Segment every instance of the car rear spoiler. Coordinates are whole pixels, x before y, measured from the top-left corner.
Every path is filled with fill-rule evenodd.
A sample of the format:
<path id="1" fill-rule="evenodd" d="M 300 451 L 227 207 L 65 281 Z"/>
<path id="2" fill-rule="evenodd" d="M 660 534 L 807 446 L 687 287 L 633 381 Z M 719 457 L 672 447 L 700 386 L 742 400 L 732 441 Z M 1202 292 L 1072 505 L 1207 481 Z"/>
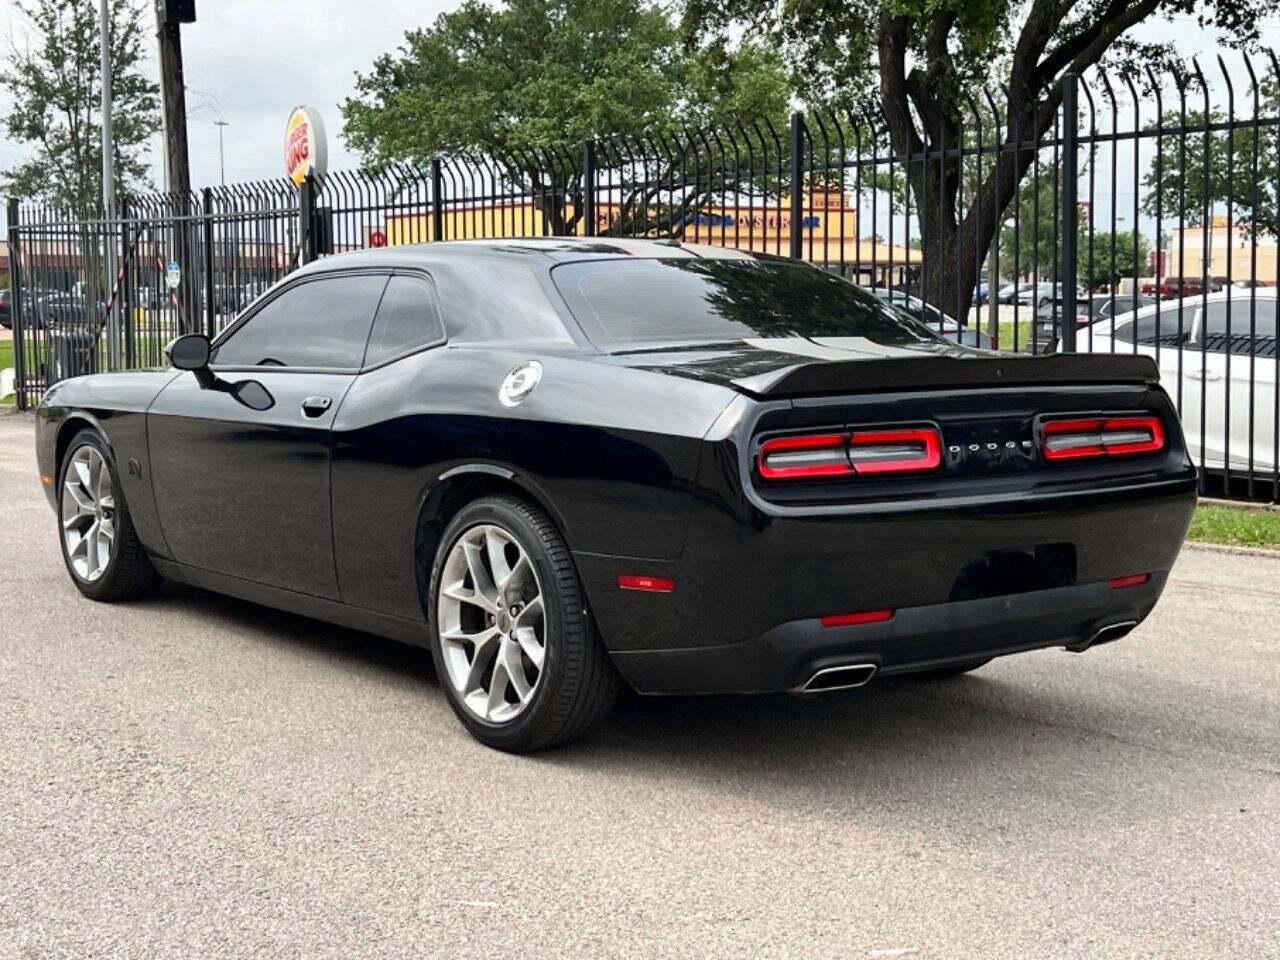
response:
<path id="1" fill-rule="evenodd" d="M 1045 356 L 958 356 L 892 357 L 847 361 L 818 361 L 799 364 L 731 381 L 739 391 L 761 397 L 776 398 L 821 394 L 841 394 L 929 389 L 1058 385 L 1154 384 L 1160 379 L 1155 361 L 1144 355 L 1092 354 L 1056 354 Z"/>

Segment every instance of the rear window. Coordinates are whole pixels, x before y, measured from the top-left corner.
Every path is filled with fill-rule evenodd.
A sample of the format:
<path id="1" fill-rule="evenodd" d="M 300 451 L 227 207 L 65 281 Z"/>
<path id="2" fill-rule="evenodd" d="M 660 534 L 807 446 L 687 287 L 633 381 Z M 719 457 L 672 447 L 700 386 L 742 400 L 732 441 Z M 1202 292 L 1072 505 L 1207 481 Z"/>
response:
<path id="1" fill-rule="evenodd" d="M 790 337 L 829 338 L 860 337 L 887 344 L 906 344 L 938 340 L 921 322 L 847 282 L 808 265 L 756 260 L 690 259 L 614 259 L 565 264 L 552 270 L 553 281 L 587 336 L 597 344 L 729 340 Z"/>

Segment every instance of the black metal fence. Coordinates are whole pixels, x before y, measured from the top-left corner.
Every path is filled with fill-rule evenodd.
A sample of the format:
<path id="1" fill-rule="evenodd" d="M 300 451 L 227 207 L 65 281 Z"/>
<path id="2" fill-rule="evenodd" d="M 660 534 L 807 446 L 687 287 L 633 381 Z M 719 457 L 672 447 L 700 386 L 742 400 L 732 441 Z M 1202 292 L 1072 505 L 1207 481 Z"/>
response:
<path id="1" fill-rule="evenodd" d="M 95 370 L 162 364 L 164 343 L 181 331 L 215 333 L 267 287 L 304 261 L 366 247 L 470 238 L 562 235 L 669 237 L 809 260 L 922 317 L 944 335 L 985 349 L 1143 352 L 1155 358 L 1180 411 L 1206 489 L 1280 501 L 1276 328 L 1280 219 L 1280 60 L 1267 53 L 1171 73 L 1087 74 L 1039 91 L 1011 85 L 974 91 L 955 115 L 927 124 L 879 105 L 794 114 L 785 125 L 767 119 L 720 128 L 601 138 L 569 147 L 449 158 L 329 176 L 297 187 L 285 180 L 209 189 L 188 198 L 154 195 L 131 199 L 123 215 L 110 221 L 9 201 L 18 402 L 26 408 L 56 379 Z"/>

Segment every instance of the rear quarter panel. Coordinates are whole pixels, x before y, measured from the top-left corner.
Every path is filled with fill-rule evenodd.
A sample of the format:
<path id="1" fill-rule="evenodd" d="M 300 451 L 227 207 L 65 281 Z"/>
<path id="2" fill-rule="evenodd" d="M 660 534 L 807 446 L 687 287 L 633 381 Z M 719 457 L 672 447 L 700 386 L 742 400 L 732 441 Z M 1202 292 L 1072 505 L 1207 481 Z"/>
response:
<path id="1" fill-rule="evenodd" d="M 415 537 L 421 507 L 441 479 L 458 471 L 489 467 L 507 474 L 550 512 L 574 553 L 673 558 L 683 549 L 702 438 L 735 395 L 729 389 L 639 370 L 617 369 L 575 352 L 549 353 L 536 347 L 466 345 L 432 349 L 360 375 L 344 400 L 335 418 L 333 469 L 334 537 L 340 585 L 344 602 L 405 617 L 422 617 L 415 565 Z M 508 371 L 529 358 L 543 363 L 543 377 L 531 396 L 515 408 L 499 403 L 499 388 Z"/>

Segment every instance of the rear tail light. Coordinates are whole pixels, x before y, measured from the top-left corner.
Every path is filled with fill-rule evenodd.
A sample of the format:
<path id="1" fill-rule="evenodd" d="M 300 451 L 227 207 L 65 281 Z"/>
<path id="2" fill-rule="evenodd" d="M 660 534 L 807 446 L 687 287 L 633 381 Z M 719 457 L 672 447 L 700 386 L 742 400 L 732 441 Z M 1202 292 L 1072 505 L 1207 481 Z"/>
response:
<path id="1" fill-rule="evenodd" d="M 1109 586 L 1113 589 L 1118 589 L 1136 586 L 1144 584 L 1150 581 L 1151 577 L 1150 573 L 1143 573 L 1125 576 L 1109 580 Z"/>
<path id="2" fill-rule="evenodd" d="M 1161 419 L 1153 416 L 1107 417 L 1045 421 L 1042 426 L 1042 442 L 1045 459 L 1052 461 L 1097 457 L 1133 455 L 1161 451 L 1165 445 L 1165 434 Z"/>
<path id="3" fill-rule="evenodd" d="M 929 472 L 941 464 L 941 435 L 934 427 L 904 428 L 861 430 L 845 433 L 829 433 L 779 438 L 766 441 L 761 448 L 758 460 L 759 475 L 766 479 L 796 479 L 851 475 L 872 475 Z"/>

